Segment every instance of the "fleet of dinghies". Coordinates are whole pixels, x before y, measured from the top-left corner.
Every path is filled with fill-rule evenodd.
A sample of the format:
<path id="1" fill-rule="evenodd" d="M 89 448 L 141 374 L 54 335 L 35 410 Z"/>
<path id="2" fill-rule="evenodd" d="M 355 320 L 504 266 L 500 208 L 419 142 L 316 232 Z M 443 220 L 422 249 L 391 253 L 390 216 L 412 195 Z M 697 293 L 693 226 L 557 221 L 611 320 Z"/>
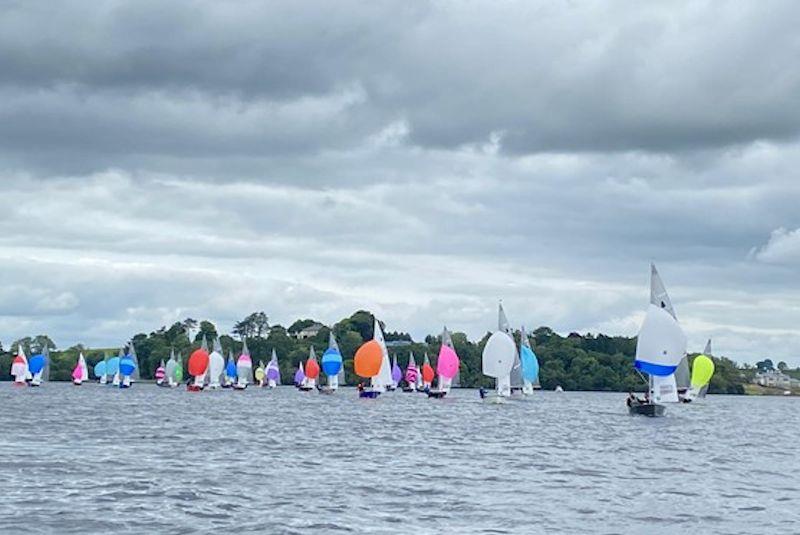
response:
<path id="1" fill-rule="evenodd" d="M 630 414 L 661 417 L 670 403 L 688 403 L 705 396 L 715 368 L 709 339 L 703 352 L 690 360 L 686 352 L 687 341 L 663 282 L 655 266 L 651 264 L 650 302 L 638 335 L 634 367 L 648 383 L 644 400 L 630 394 L 627 401 Z M 353 359 L 353 373 L 369 383 L 358 383 L 359 397 L 373 399 L 402 387 L 402 392 L 422 392 L 431 398 L 444 398 L 459 382 L 461 364 L 449 330 L 444 326 L 435 371 L 427 353 L 423 354 L 422 366 L 418 366 L 414 354 L 410 351 L 404 372 L 395 355 L 390 359 L 381 324 L 376 317 L 373 328 L 373 337 L 358 348 Z M 479 389 L 480 397 L 487 403 L 502 404 L 515 397 L 523 399 L 533 394 L 539 383 L 539 362 L 524 325 L 519 330 L 519 348 L 501 301 L 498 307 L 497 329 L 491 333 L 484 346 L 481 358 L 481 372 L 496 381 L 494 390 Z M 211 352 L 207 340 L 203 335 L 200 347 L 191 353 L 187 362 L 188 380 L 185 387 L 190 391 L 225 388 L 243 390 L 252 384 L 273 389 L 281 384 L 280 366 L 275 348 L 266 366 L 261 360 L 255 370 L 246 339 L 237 360 L 231 350 L 225 360 L 220 338 L 215 338 Z M 319 362 L 314 347 L 310 346 L 307 359 L 298 363 L 293 383 L 300 391 L 333 394 L 346 383 L 343 358 L 332 329 L 328 345 Z M 129 389 L 140 377 L 139 361 L 132 341 L 111 358 L 106 355 L 91 370 L 98 383 Z M 20 345 L 9 370 L 16 386 L 38 386 L 49 380 L 50 358 L 47 348 L 28 358 Z M 168 361 L 161 360 L 154 374 L 157 386 L 176 388 L 184 383 L 182 357 L 172 349 Z M 81 385 L 90 380 L 90 369 L 81 351 L 71 374 L 73 385 Z"/>

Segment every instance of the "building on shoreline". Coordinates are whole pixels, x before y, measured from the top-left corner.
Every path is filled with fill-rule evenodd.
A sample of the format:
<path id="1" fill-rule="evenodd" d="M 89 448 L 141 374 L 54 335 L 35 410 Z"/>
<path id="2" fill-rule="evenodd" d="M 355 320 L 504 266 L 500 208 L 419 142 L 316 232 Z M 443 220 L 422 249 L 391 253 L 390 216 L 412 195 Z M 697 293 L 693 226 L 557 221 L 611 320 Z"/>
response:
<path id="1" fill-rule="evenodd" d="M 754 375 L 753 383 L 761 386 L 768 387 L 788 389 L 800 389 L 800 380 L 791 377 L 776 369 L 771 369 L 758 372 Z"/>

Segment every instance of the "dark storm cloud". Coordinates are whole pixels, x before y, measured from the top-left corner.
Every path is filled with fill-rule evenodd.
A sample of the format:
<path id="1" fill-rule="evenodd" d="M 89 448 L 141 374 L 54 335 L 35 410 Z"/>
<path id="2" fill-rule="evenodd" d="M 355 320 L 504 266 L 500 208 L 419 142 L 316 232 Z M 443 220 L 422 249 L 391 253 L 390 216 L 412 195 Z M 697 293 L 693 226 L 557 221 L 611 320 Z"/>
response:
<path id="1" fill-rule="evenodd" d="M 50 3 L 23 2 L 6 9 L 0 23 L 0 82 L 4 89 L 0 131 L 7 154 L 34 159 L 33 147 L 49 153 L 94 152 L 101 169 L 106 162 L 102 155 L 128 151 L 143 156 L 169 153 L 189 158 L 203 158 L 214 145 L 220 153 L 256 156 L 355 146 L 393 120 L 405 119 L 409 126 L 408 142 L 429 147 L 452 147 L 484 141 L 498 132 L 502 149 L 517 154 L 547 151 L 694 150 L 764 139 L 788 139 L 798 134 L 800 73 L 791 67 L 800 45 L 793 35 L 800 20 L 792 2 L 772 2 L 765 7 L 735 3 L 631 6 L 627 3 L 524 3 L 482 4 L 381 2 L 375 3 L 215 3 L 112 2 L 54 6 Z M 355 95 L 346 106 L 336 102 L 346 94 Z"/>

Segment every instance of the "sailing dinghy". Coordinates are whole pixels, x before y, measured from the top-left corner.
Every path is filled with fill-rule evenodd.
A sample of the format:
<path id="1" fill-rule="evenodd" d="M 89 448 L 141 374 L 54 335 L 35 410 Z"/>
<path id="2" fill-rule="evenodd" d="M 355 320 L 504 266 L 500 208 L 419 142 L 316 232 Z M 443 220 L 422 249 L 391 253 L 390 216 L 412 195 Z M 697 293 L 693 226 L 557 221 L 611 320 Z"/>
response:
<path id="1" fill-rule="evenodd" d="M 316 354 L 313 346 L 310 346 L 309 351 L 309 356 L 304 367 L 305 381 L 299 388 L 302 391 L 311 391 L 317 388 L 317 380 L 319 376 L 320 370 L 319 364 L 317 363 Z"/>
<path id="2" fill-rule="evenodd" d="M 13 360 L 10 373 L 14 378 L 14 386 L 27 386 L 27 381 L 30 377 L 28 361 L 21 343 L 19 344 L 17 354 Z"/>
<path id="3" fill-rule="evenodd" d="M 482 355 L 482 374 L 495 379 L 496 383 L 496 388 L 494 392 L 486 392 L 482 389 L 480 390 L 481 396 L 487 403 L 504 403 L 506 398 L 510 396 L 511 381 L 510 380 L 511 372 L 517 358 L 516 345 L 510 333 L 510 328 L 501 303 L 499 309 L 498 330 L 493 333 L 486 342 Z"/>
<path id="4" fill-rule="evenodd" d="M 270 388 L 275 388 L 281 382 L 280 371 L 276 351 L 273 347 L 272 352 L 271 359 L 267 366 L 266 372 L 267 382 L 267 386 Z"/>
<path id="5" fill-rule="evenodd" d="M 323 371 L 327 377 L 328 383 L 326 386 L 320 389 L 320 393 L 330 394 L 336 391 L 339 386 L 339 376 L 343 371 L 343 363 L 341 354 L 332 329 L 329 334 L 329 346 L 323 354 L 321 361 Z"/>
<path id="6" fill-rule="evenodd" d="M 397 363 L 397 358 L 394 354 L 392 359 L 391 376 L 391 384 L 389 390 L 396 390 L 398 387 L 403 376 L 402 371 Z"/>
<path id="7" fill-rule="evenodd" d="M 236 363 L 233 354 L 232 349 L 229 353 L 225 368 L 225 377 L 221 387 L 226 388 L 231 388 L 236 381 L 237 377 L 237 372 Z"/>
<path id="8" fill-rule="evenodd" d="M 295 387 L 299 389 L 305 386 L 306 381 L 306 377 L 304 371 L 304 366 L 301 360 L 298 364 L 298 368 L 295 373 L 294 377 L 294 381 Z"/>
<path id="9" fill-rule="evenodd" d="M 214 341 L 212 352 L 209 355 L 209 368 L 206 382 L 208 387 L 213 390 L 221 388 L 226 363 L 223 354 L 223 350 L 218 336 Z"/>
<path id="10" fill-rule="evenodd" d="M 177 377 L 178 362 L 175 355 L 174 348 L 171 348 L 170 358 L 167 362 L 165 367 L 166 385 L 170 387 L 177 387 L 180 381 Z"/>
<path id="11" fill-rule="evenodd" d="M 257 386 L 262 387 L 264 386 L 265 374 L 265 368 L 263 363 L 260 359 L 259 364 L 254 371 L 254 375 L 256 382 Z"/>
<path id="12" fill-rule="evenodd" d="M 156 382 L 156 385 L 160 387 L 167 386 L 167 383 L 165 383 L 166 375 L 166 370 L 165 363 L 162 358 L 159 364 L 154 373 L 154 378 Z"/>
<path id="13" fill-rule="evenodd" d="M 242 353 L 237 361 L 237 380 L 233 387 L 236 390 L 243 390 L 247 388 L 248 384 L 252 383 L 253 372 L 252 359 L 247 344 L 246 339 L 244 339 Z"/>
<path id="14" fill-rule="evenodd" d="M 677 321 L 675 313 L 668 295 L 655 266 L 651 264 L 651 300 L 643 323 L 638 335 L 636 353 L 634 365 L 637 370 L 648 375 L 648 396 L 644 401 L 628 398 L 629 414 L 654 417 L 664 415 L 665 411 L 664 403 L 675 403 L 679 402 L 675 372 L 686 353 L 686 337 Z"/>
<path id="15" fill-rule="evenodd" d="M 189 374 L 194 377 L 193 381 L 186 385 L 188 391 L 198 392 L 204 389 L 205 383 L 205 379 L 209 366 L 209 357 L 207 341 L 204 334 L 201 347 L 193 352 L 190 356 L 187 365 Z"/>
<path id="16" fill-rule="evenodd" d="M 374 325 L 373 339 L 361 345 L 354 356 L 354 371 L 360 377 L 371 381 L 370 388 L 365 388 L 359 383 L 359 397 L 373 399 L 378 397 L 384 390 L 384 380 L 391 380 L 390 371 L 384 361 L 388 362 L 383 341 L 383 334 L 379 322 L 375 318 Z"/>
<path id="17" fill-rule="evenodd" d="M 404 378 L 407 384 L 403 388 L 403 392 L 416 392 L 417 380 L 420 374 L 415 361 L 414 357 L 413 352 L 409 352 L 409 359 Z"/>
<path id="18" fill-rule="evenodd" d="M 444 398 L 450 391 L 453 379 L 457 376 L 460 365 L 460 361 L 455 351 L 451 336 L 445 325 L 441 338 L 441 344 L 437 362 L 437 373 L 439 381 L 437 390 L 428 390 L 428 397 L 435 398 Z"/>
<path id="19" fill-rule="evenodd" d="M 131 349 L 120 358 L 119 365 L 119 371 L 121 378 L 119 385 L 120 388 L 125 389 L 130 388 L 133 382 L 133 376 L 137 369 L 136 363 L 137 359 L 134 358 L 131 353 L 133 350 L 131 344 Z"/>
<path id="20" fill-rule="evenodd" d="M 28 361 L 28 365 L 30 376 L 29 386 L 34 387 L 41 386 L 42 382 L 49 380 L 49 365 L 50 361 L 48 348 L 45 346 L 40 354 L 32 356 Z"/>
<path id="21" fill-rule="evenodd" d="M 80 351 L 77 363 L 73 370 L 71 375 L 72 379 L 74 385 L 79 386 L 84 382 L 89 380 L 89 372 L 87 364 L 84 355 Z"/>
<path id="22" fill-rule="evenodd" d="M 119 367 L 122 357 L 124 357 L 124 351 L 121 347 L 117 356 L 112 358 L 108 359 L 106 368 L 108 374 L 111 379 L 111 386 L 119 386 L 121 377 L 120 374 Z"/>
<path id="23" fill-rule="evenodd" d="M 424 353 L 424 360 L 423 364 L 421 368 L 421 373 L 420 377 L 422 382 L 422 388 L 417 389 L 425 392 L 429 391 L 433 382 L 435 378 L 435 373 L 433 368 L 430 363 L 429 357 L 427 353 Z"/>
<path id="24" fill-rule="evenodd" d="M 99 384 L 103 385 L 107 383 L 108 374 L 107 369 L 108 359 L 107 354 L 104 354 L 103 360 L 94 365 L 93 371 L 95 376 L 98 380 Z"/>
<path id="25" fill-rule="evenodd" d="M 691 383 L 691 387 L 687 395 L 687 400 L 691 400 L 699 398 L 705 398 L 709 387 L 710 382 L 715 370 L 714 362 L 711 356 L 711 340 L 708 340 L 703 353 L 695 357 L 692 364 Z"/>

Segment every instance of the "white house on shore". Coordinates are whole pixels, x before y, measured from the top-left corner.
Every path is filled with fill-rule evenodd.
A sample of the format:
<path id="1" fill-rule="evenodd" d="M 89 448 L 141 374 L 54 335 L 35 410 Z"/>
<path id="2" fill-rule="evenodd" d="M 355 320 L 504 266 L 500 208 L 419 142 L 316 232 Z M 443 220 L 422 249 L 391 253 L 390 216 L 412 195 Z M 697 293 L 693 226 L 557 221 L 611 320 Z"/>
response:
<path id="1" fill-rule="evenodd" d="M 302 329 L 294 334 L 294 337 L 299 340 L 309 339 L 315 337 L 320 332 L 324 325 L 320 323 L 315 323 L 311 325 Z"/>
<path id="2" fill-rule="evenodd" d="M 795 388 L 800 388 L 800 380 L 795 379 L 785 374 L 779 370 L 773 369 L 757 372 L 753 381 L 756 384 L 767 387 L 788 389 Z"/>

